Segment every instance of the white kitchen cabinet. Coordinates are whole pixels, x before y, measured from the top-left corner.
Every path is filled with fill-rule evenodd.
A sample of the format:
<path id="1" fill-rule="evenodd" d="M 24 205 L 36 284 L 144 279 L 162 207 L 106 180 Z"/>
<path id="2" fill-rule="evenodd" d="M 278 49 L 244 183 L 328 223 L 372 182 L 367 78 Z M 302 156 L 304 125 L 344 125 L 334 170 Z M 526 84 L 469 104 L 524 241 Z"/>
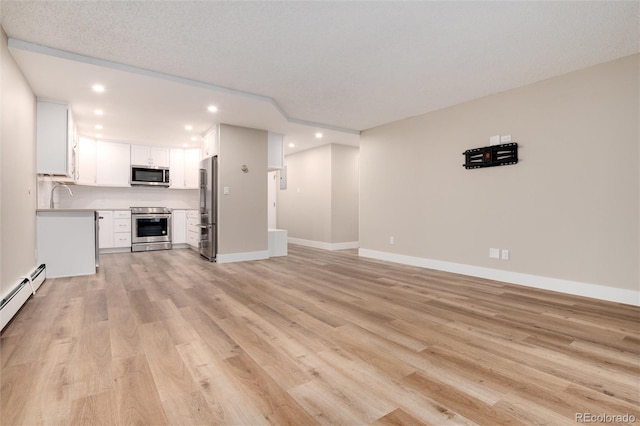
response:
<path id="1" fill-rule="evenodd" d="M 186 210 L 172 210 L 172 244 L 174 245 L 187 243 L 187 235 L 186 214 Z"/>
<path id="2" fill-rule="evenodd" d="M 284 144 L 283 135 L 269 132 L 268 135 L 268 170 L 270 171 L 284 169 Z"/>
<path id="3" fill-rule="evenodd" d="M 170 188 L 177 189 L 184 189 L 184 149 L 170 149 Z"/>
<path id="4" fill-rule="evenodd" d="M 197 249 L 199 248 L 200 232 L 200 218 L 197 210 L 186 210 L 186 215 L 187 244 L 193 248 Z"/>
<path id="5" fill-rule="evenodd" d="M 206 158 L 218 155 L 219 151 L 219 136 L 218 138 L 219 131 L 218 124 L 209 130 L 204 136 L 202 140 L 202 158 Z"/>
<path id="6" fill-rule="evenodd" d="M 77 184 L 84 185 L 96 185 L 97 150 L 97 144 L 95 140 L 90 138 L 80 137 L 78 143 L 78 149 L 76 171 L 75 180 Z"/>
<path id="7" fill-rule="evenodd" d="M 68 105 L 52 101 L 37 100 L 36 132 L 36 173 L 70 177 L 73 178 L 75 173 L 75 145 L 77 141 L 74 123 Z"/>
<path id="8" fill-rule="evenodd" d="M 108 186 L 125 187 L 130 186 L 130 145 L 121 143 L 97 141 L 97 172 L 96 181 L 98 185 Z"/>
<path id="9" fill-rule="evenodd" d="M 107 210 L 98 211 L 99 225 L 99 249 L 127 248 L 131 248 L 131 214 L 130 210 L 119 210 L 117 211 Z"/>
<path id="10" fill-rule="evenodd" d="M 199 183 L 200 155 L 200 150 L 196 149 L 186 149 L 184 155 L 184 160 L 185 170 L 184 175 L 185 189 L 199 189 Z"/>
<path id="11" fill-rule="evenodd" d="M 98 245 L 99 249 L 108 248 L 114 247 L 113 230 L 113 211 L 98 211 L 98 224 L 99 228 L 98 237 L 99 238 Z"/>
<path id="12" fill-rule="evenodd" d="M 178 189 L 197 189 L 199 186 L 199 172 L 200 150 L 195 148 L 193 149 L 170 149 L 170 166 L 171 188 Z"/>
<path id="13" fill-rule="evenodd" d="M 170 161 L 169 148 L 164 148 L 151 146 L 131 145 L 131 164 L 139 166 L 169 167 Z"/>
<path id="14" fill-rule="evenodd" d="M 131 248 L 131 210 L 113 211 L 113 248 Z"/>

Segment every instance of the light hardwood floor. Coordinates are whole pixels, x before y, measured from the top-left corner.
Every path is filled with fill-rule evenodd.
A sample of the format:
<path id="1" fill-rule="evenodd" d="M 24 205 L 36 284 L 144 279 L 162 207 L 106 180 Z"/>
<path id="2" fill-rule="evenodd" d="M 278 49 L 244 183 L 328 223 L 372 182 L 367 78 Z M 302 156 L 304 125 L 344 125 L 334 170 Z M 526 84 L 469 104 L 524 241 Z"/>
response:
<path id="1" fill-rule="evenodd" d="M 639 390 L 640 308 L 577 297 L 440 272 L 359 258 L 354 250 L 331 252 L 291 245 L 288 257 L 231 264 L 207 263 L 191 250 L 102 255 L 99 275 L 48 280 L 1 334 L 1 425 L 74 424 L 258 425 L 263 424 L 330 425 L 575 424 L 576 413 L 631 415 L 640 421 Z"/>

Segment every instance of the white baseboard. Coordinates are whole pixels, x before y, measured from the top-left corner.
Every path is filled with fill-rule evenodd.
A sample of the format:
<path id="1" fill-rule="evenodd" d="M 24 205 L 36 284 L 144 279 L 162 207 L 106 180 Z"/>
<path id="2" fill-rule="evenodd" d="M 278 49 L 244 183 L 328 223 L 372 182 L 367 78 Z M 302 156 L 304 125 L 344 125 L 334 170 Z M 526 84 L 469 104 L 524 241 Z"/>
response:
<path id="1" fill-rule="evenodd" d="M 536 288 L 626 304 L 640 306 L 640 291 L 629 290 L 593 284 L 508 271 L 469 265 L 383 252 L 360 248 L 359 256 L 414 266 L 488 279 Z"/>
<path id="2" fill-rule="evenodd" d="M 294 244 L 315 248 L 327 250 L 339 250 L 348 249 L 359 248 L 359 241 L 352 242 L 330 243 L 289 237 L 287 242 Z"/>
<path id="3" fill-rule="evenodd" d="M 263 250 L 265 251 L 247 252 L 227 254 L 216 254 L 216 263 L 228 263 L 245 261 L 258 260 L 263 260 L 269 258 L 269 254 L 268 250 Z"/>

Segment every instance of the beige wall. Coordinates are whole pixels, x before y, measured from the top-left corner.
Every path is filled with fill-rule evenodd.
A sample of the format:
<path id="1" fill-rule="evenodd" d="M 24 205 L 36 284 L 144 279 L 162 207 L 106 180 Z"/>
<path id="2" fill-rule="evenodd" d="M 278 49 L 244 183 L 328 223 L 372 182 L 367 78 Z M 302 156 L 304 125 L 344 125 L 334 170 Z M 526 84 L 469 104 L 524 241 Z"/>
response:
<path id="1" fill-rule="evenodd" d="M 331 148 L 331 233 L 331 243 L 352 242 L 358 241 L 359 193 L 359 148 L 334 144 Z"/>
<path id="2" fill-rule="evenodd" d="M 287 190 L 278 190 L 277 197 L 277 228 L 288 230 L 288 237 L 320 242 L 331 243 L 331 145 L 325 145 L 317 148 L 286 156 L 285 163 L 287 170 Z"/>
<path id="3" fill-rule="evenodd" d="M 332 144 L 286 156 L 284 161 L 287 168 L 287 190 L 278 190 L 277 227 L 288 231 L 288 237 L 317 242 L 332 244 L 358 241 L 358 168 L 359 148 L 348 146 Z"/>
<path id="4" fill-rule="evenodd" d="M 1 123 L 0 156 L 0 272 L 1 281 L 0 290 L 1 295 L 12 289 L 21 277 L 31 273 L 36 265 L 35 251 L 36 247 L 35 222 L 36 197 L 35 160 L 35 96 L 8 50 L 6 33 L 0 28 L 1 39 L 0 44 L 1 105 L 0 116 Z"/>
<path id="5" fill-rule="evenodd" d="M 267 216 L 267 131 L 224 125 L 220 125 L 219 170 L 218 195 L 219 200 L 218 213 L 218 254 L 232 254 L 264 251 L 268 251 Z M 241 171 L 241 165 L 246 165 L 249 170 L 248 174 Z M 229 187 L 229 194 L 224 196 L 223 191 L 224 186 Z"/>
<path id="6" fill-rule="evenodd" d="M 536 275 L 637 291 L 639 284 L 639 204 L 639 55 L 629 57 L 431 113 L 364 131 L 361 137 L 360 242 L 365 249 Z M 509 133 L 519 144 L 520 162 L 516 165 L 465 171 L 463 152 L 467 149 L 488 145 L 488 136 Z M 510 249 L 511 261 L 495 260 L 488 257 L 489 247 Z M 395 236 L 396 245 L 389 245 L 389 236 Z"/>

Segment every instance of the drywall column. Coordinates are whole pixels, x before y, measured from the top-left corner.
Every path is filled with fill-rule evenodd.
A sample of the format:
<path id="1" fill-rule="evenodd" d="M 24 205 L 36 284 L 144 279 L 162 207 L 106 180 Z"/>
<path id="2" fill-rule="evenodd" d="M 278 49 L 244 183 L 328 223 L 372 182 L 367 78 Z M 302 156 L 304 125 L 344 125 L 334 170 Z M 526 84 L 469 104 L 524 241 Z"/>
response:
<path id="1" fill-rule="evenodd" d="M 268 135 L 266 131 L 221 124 L 219 136 L 218 177 L 218 252 L 217 261 L 222 263 L 227 262 L 268 258 L 267 207 L 267 141 Z M 225 187 L 229 190 L 225 195 Z"/>

